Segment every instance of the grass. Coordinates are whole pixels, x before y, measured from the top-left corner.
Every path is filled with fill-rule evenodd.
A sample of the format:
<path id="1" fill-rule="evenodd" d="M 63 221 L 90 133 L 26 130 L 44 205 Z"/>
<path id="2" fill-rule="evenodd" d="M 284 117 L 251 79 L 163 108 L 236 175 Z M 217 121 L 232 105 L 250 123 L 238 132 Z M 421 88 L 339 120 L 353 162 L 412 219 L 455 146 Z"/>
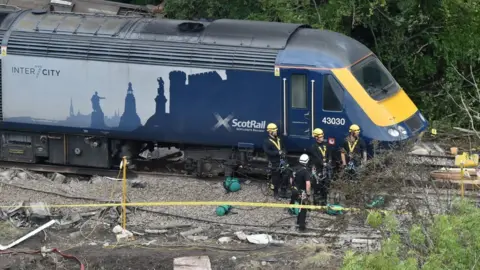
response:
<path id="1" fill-rule="evenodd" d="M 20 229 L 16 228 L 14 225 L 7 221 L 0 221 L 0 244 L 5 245 L 9 244 L 10 242 L 23 235 L 25 233 Z"/>
<path id="2" fill-rule="evenodd" d="M 309 245 L 304 245 L 298 248 L 298 252 L 305 254 L 305 257 L 299 265 L 299 269 L 323 269 L 328 266 L 329 266 L 335 254 L 328 252 L 327 246 L 322 244 L 307 244 Z"/>

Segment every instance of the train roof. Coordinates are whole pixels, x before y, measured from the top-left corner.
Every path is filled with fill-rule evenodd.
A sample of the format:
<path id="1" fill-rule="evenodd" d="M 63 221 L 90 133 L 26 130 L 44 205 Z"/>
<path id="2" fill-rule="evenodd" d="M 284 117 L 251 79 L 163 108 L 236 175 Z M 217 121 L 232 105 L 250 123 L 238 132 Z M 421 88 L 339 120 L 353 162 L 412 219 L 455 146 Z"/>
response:
<path id="1" fill-rule="evenodd" d="M 0 36 L 2 40 L 2 46 L 7 46 L 9 54 L 120 62 L 190 66 L 209 68 L 230 68 L 248 70 L 272 71 L 274 65 L 309 66 L 319 68 L 336 68 L 348 66 L 370 53 L 370 50 L 359 42 L 342 34 L 330 31 L 311 29 L 309 25 L 284 23 L 221 19 L 212 22 L 176 20 L 117 16 L 54 12 L 43 10 L 16 10 L 0 9 Z"/>
<path id="2" fill-rule="evenodd" d="M 82 13 L 102 13 L 112 15 L 123 15 L 146 14 L 150 13 L 150 9 L 145 6 L 135 5 L 118 2 L 99 0 L 4 0 L 0 1 L 0 5 L 13 7 L 17 7 L 20 9 L 31 9 L 44 8 L 55 11 Z"/>

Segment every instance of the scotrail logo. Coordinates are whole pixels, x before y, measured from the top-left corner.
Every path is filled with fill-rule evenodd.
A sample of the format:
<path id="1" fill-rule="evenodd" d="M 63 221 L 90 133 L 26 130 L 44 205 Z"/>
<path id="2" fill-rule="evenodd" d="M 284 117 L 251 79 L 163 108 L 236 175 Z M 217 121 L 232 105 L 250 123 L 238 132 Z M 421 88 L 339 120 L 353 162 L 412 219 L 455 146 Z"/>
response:
<path id="1" fill-rule="evenodd" d="M 266 125 L 266 121 L 262 121 L 250 120 L 243 121 L 236 118 L 235 119 L 233 114 L 228 115 L 226 118 L 221 117 L 218 113 L 214 113 L 214 115 L 217 120 L 217 122 L 211 130 L 216 130 L 222 126 L 230 132 L 234 129 L 238 131 L 255 132 L 264 132 Z"/>

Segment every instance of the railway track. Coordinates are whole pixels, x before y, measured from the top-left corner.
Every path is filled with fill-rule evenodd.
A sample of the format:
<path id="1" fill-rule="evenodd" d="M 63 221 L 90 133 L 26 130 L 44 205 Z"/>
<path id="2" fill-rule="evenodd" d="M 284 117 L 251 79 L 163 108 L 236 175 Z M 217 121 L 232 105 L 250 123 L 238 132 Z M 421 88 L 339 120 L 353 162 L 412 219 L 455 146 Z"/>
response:
<path id="1" fill-rule="evenodd" d="M 97 175 L 101 176 L 114 177 L 121 176 L 119 168 L 109 169 L 71 166 L 43 164 L 36 164 L 5 161 L 0 161 L 0 168 L 15 168 L 28 170 L 41 173 L 59 173 L 67 175 L 93 176 Z M 183 169 L 183 163 L 179 162 L 170 162 L 166 159 L 171 158 L 170 154 L 168 157 L 157 160 L 143 160 L 145 159 L 134 160 L 137 168 L 142 168 L 133 170 L 127 169 L 127 178 L 130 179 L 140 176 L 177 177 L 197 179 L 201 177 L 193 174 L 187 174 Z M 428 167 L 439 167 L 454 168 L 454 157 L 448 156 L 422 155 L 416 155 L 410 154 L 407 163 L 414 165 L 424 165 Z M 440 180 L 434 181 L 436 188 L 449 189 L 458 189 L 458 183 Z M 422 185 L 432 185 L 431 179 L 419 180 L 411 176 L 405 175 L 405 181 L 413 186 L 413 182 Z M 205 179 L 220 180 L 225 178 L 218 176 L 213 176 Z M 479 189 L 469 183 L 465 183 L 467 189 Z M 250 180 L 255 181 L 264 181 L 266 180 L 253 177 L 246 177 Z"/>
<path id="2" fill-rule="evenodd" d="M 120 168 L 113 169 L 93 168 L 87 167 L 67 166 L 61 165 L 39 164 L 35 164 L 16 162 L 12 162 L 0 161 L 0 167 L 5 168 L 16 168 L 28 170 L 41 173 L 55 173 L 53 172 L 69 175 L 94 176 L 97 175 L 102 176 L 115 177 L 119 176 Z M 165 171 L 156 170 L 154 171 L 149 171 L 131 170 L 127 169 L 127 178 L 131 178 L 136 177 L 141 175 L 158 176 L 171 176 L 191 178 L 199 178 L 194 175 L 190 175 L 168 171 L 168 169 L 164 169 Z"/>
<path id="3" fill-rule="evenodd" d="M 53 172 L 76 175 L 84 175 L 89 176 L 98 175 L 114 177 L 118 175 L 119 168 L 113 169 L 109 169 L 61 165 L 41 164 L 35 164 L 18 162 L 4 161 L 0 161 L 0 167 L 7 168 L 16 168 L 27 169 L 33 171 L 46 173 Z M 183 169 L 168 168 L 176 163 L 166 163 L 163 159 L 147 161 L 145 160 L 135 160 L 136 163 L 141 164 L 139 167 L 148 168 L 147 170 L 127 170 L 128 176 L 143 175 L 175 176 L 192 177 L 194 178 L 198 176 L 183 173 L 171 172 L 174 171 L 180 171 Z M 454 157 L 448 156 L 420 155 L 415 155 L 408 155 L 409 159 L 406 161 L 410 164 L 415 165 L 422 165 L 438 167 L 454 167 Z"/>
<path id="4" fill-rule="evenodd" d="M 413 165 L 421 165 L 433 167 L 441 167 L 454 168 L 455 166 L 455 157 L 453 156 L 448 156 L 430 155 L 426 155 L 408 154 L 407 157 L 407 163 Z"/>

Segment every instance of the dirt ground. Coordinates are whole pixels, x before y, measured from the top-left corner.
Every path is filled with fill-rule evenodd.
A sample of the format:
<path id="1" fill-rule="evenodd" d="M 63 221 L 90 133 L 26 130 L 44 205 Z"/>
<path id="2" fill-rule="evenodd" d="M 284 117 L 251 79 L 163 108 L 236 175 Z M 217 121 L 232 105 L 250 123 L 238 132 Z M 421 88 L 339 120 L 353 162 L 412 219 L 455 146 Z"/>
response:
<path id="1" fill-rule="evenodd" d="M 62 258 L 59 254 L 48 253 L 44 256 L 40 254 L 24 254 L 15 252 L 27 252 L 38 251 L 44 246 L 57 248 L 63 253 L 77 257 L 87 269 L 146 269 L 173 269 L 173 258 L 188 256 L 208 256 L 213 269 L 314 269 L 318 267 L 325 269 L 338 269 L 341 263 L 341 251 L 332 249 L 325 244 L 316 244 L 303 238 L 303 244 L 298 244 L 293 241 L 289 244 L 275 245 L 256 245 L 233 240 L 226 244 L 220 244 L 215 241 L 190 241 L 186 239 L 180 241 L 168 236 L 151 235 L 147 236 L 136 236 L 133 240 L 123 243 L 116 243 L 116 239 L 109 226 L 98 226 L 92 231 L 87 229 L 88 239 L 75 234 L 75 229 L 60 229 L 50 228 L 38 234 L 15 247 L 6 251 L 14 253 L 0 255 L 0 269 L 20 270 L 47 269 L 80 269 L 79 263 L 74 260 Z M 30 229 L 17 229 L 6 222 L 2 222 L 0 226 L 0 243 L 7 243 L 27 233 Z M 170 232 L 176 234 L 175 230 Z"/>
<path id="2" fill-rule="evenodd" d="M 220 217 L 215 215 L 215 206 L 204 206 L 192 207 L 172 206 L 133 208 L 129 209 L 127 227 L 134 235 L 135 240 L 119 244 L 112 230 L 121 220 L 115 208 L 108 209 L 96 207 L 60 208 L 48 207 L 48 217 L 43 220 L 35 220 L 25 211 L 8 219 L 4 215 L 10 210 L 3 208 L 4 216 L 0 218 L 0 245 L 6 245 L 23 236 L 51 219 L 61 220 L 77 215 L 78 219 L 69 225 L 54 225 L 0 254 L 0 269 L 80 269 L 80 264 L 75 260 L 50 252 L 43 254 L 39 252 L 42 248 L 56 248 L 63 253 L 78 258 L 87 269 L 115 270 L 120 269 L 173 269 L 174 258 L 186 256 L 208 256 L 213 269 L 336 269 L 340 267 L 343 252 L 348 249 L 367 250 L 378 247 L 379 234 L 364 224 L 364 218 L 348 214 L 340 216 L 330 216 L 320 212 L 309 212 L 307 220 L 308 233 L 300 236 L 295 227 L 295 218 L 288 214 L 286 209 L 241 207 L 234 208 L 234 213 Z M 26 204 L 43 201 L 46 205 L 96 203 L 91 199 L 121 198 L 121 186 L 118 181 L 100 177 L 85 181 L 71 179 L 61 182 L 53 181 L 45 176 L 19 170 L 15 172 L 0 172 L 0 205 Z M 133 201 L 145 201 L 149 198 L 155 201 L 241 201 L 274 202 L 265 192 L 264 186 L 254 182 L 242 184 L 242 191 L 227 195 L 218 182 L 172 177 L 161 178 L 141 177 L 135 180 L 146 184 L 144 188 L 132 188 L 129 181 L 129 198 Z M 250 243 L 236 235 L 240 232 L 247 235 L 266 234 L 277 242 L 265 245 Z"/>
<path id="3" fill-rule="evenodd" d="M 62 221 L 67 220 L 67 224 L 56 224 L 19 244 L 0 253 L 0 269 L 81 269 L 78 261 L 51 252 L 39 253 L 42 248 L 54 248 L 79 259 L 87 269 L 115 270 L 120 269 L 173 269 L 174 258 L 188 256 L 208 256 L 213 269 L 337 269 L 341 268 L 343 253 L 348 250 L 367 252 L 379 248 L 382 234 L 365 224 L 365 216 L 346 211 L 343 215 L 331 216 L 319 211 L 308 212 L 306 234 L 299 234 L 295 225 L 295 218 L 281 208 L 233 207 L 232 213 L 225 216 L 216 216 L 215 211 L 216 206 L 173 206 L 129 208 L 127 219 L 127 230 L 133 233 L 134 240 L 118 244 L 113 228 L 121 223 L 118 209 L 101 207 L 53 207 L 60 204 L 73 204 L 78 205 L 121 200 L 121 183 L 109 177 L 95 177 L 86 181 L 68 177 L 62 180 L 20 170 L 0 170 L 0 245 L 6 245 L 23 236 L 51 219 Z M 169 176 L 165 177 L 140 176 L 135 179 L 129 179 L 128 196 L 130 201 L 139 202 L 191 201 L 244 202 L 276 202 L 268 192 L 265 183 L 250 181 L 243 183 L 240 192 L 226 193 L 219 181 L 205 180 Z M 34 209 L 11 210 L 13 205 L 39 203 L 47 204 L 42 220 L 33 220 Z M 261 234 L 270 236 L 274 242 L 266 245 L 252 243 L 241 237 L 239 233 L 251 236 Z M 398 198 L 385 205 L 385 209 L 396 210 L 403 204 Z M 437 202 L 442 204 L 451 200 L 451 195 L 443 191 L 442 199 Z M 408 215 L 400 215 L 401 220 L 408 221 Z M 422 198 L 426 195 L 422 193 L 418 197 Z M 282 203 L 288 203 L 288 199 L 284 199 Z M 416 197 L 413 188 L 410 192 Z"/>

